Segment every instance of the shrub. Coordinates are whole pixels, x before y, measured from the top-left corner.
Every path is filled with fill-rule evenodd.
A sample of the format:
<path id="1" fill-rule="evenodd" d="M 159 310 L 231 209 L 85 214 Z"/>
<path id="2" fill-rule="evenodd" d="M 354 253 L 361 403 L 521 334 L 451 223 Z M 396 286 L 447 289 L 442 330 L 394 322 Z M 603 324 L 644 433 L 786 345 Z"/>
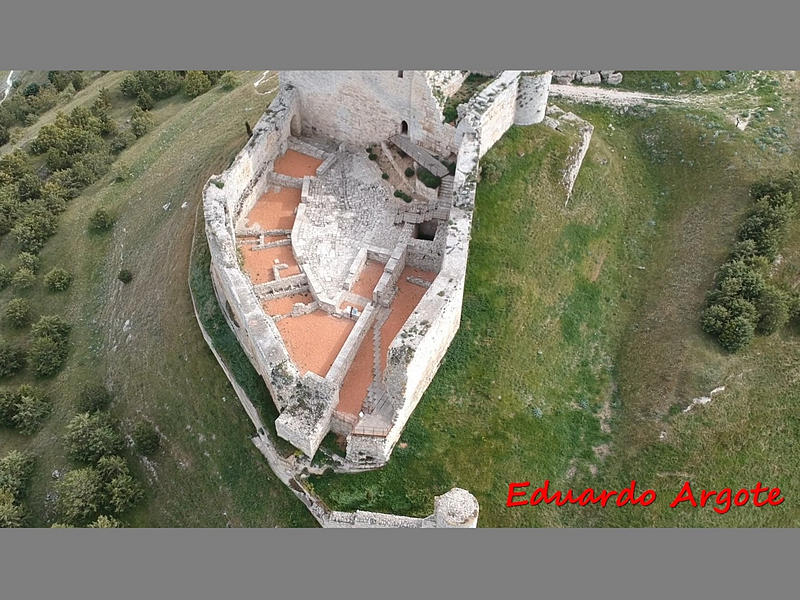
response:
<path id="1" fill-rule="evenodd" d="M 21 266 L 17 271 L 12 278 L 12 286 L 18 290 L 24 290 L 29 289 L 34 285 L 36 278 L 34 274 L 30 269 Z"/>
<path id="2" fill-rule="evenodd" d="M 29 385 L 21 385 L 16 392 L 14 399 L 14 413 L 11 418 L 14 427 L 21 433 L 29 435 L 35 432 L 39 427 L 41 423 L 50 413 L 52 408 L 50 402 L 44 394 L 35 388 Z"/>
<path id="3" fill-rule="evenodd" d="M 719 335 L 719 341 L 723 348 L 731 352 L 735 352 L 743 348 L 749 344 L 753 337 L 754 333 L 754 326 L 752 322 L 743 316 L 739 316 L 731 319 L 726 323 Z"/>
<path id="4" fill-rule="evenodd" d="M 151 456 L 157 452 L 160 446 L 160 436 L 152 424 L 146 421 L 139 421 L 133 429 L 132 436 L 133 440 L 136 447 L 140 453 L 146 456 Z"/>
<path id="5" fill-rule="evenodd" d="M 480 162 L 481 168 L 481 176 L 490 184 L 495 184 L 499 182 L 503 172 L 503 168 L 498 159 L 490 155 L 488 155 L 483 157 Z"/>
<path id="6" fill-rule="evenodd" d="M 42 248 L 47 240 L 55 233 L 57 225 L 55 216 L 41 206 L 35 206 L 17 221 L 12 230 L 17 242 L 24 251 L 36 253 Z"/>
<path id="7" fill-rule="evenodd" d="M 70 287 L 73 277 L 70 272 L 62 268 L 52 268 L 44 277 L 44 282 L 50 291 L 55 292 L 61 292 L 65 291 Z"/>
<path id="8" fill-rule="evenodd" d="M 196 97 L 208 91 L 211 87 L 212 83 L 208 76 L 202 71 L 188 71 L 184 81 L 184 88 L 186 95 L 192 98 Z"/>
<path id="9" fill-rule="evenodd" d="M 425 168 L 421 166 L 419 166 L 416 171 L 418 179 L 423 183 L 426 187 L 434 189 L 441 185 L 441 178 L 435 175 Z"/>
<path id="10" fill-rule="evenodd" d="M 37 255 L 27 252 L 22 252 L 18 254 L 17 259 L 21 267 L 26 268 L 34 273 L 38 272 L 40 264 L 40 259 Z"/>
<path id="11" fill-rule="evenodd" d="M 28 300 L 21 298 L 13 298 L 6 304 L 5 313 L 5 319 L 12 327 L 19 328 L 23 327 L 30 322 L 31 314 L 30 304 Z"/>
<path id="12" fill-rule="evenodd" d="M 122 528 L 123 524 L 117 519 L 113 517 L 105 515 L 99 515 L 96 520 L 91 523 L 86 527 L 91 528 Z"/>
<path id="13" fill-rule="evenodd" d="M 407 167 L 404 172 L 406 176 L 407 177 L 411 177 L 415 175 L 415 170 L 411 167 Z"/>
<path id="14" fill-rule="evenodd" d="M 74 469 L 65 474 L 56 484 L 57 498 L 56 512 L 61 520 L 67 524 L 82 525 L 92 520 L 100 509 L 103 499 L 103 483 L 99 474 L 96 470 L 90 467 Z"/>
<path id="15" fill-rule="evenodd" d="M 0 265 L 0 290 L 5 289 L 10 283 L 12 275 L 9 269 L 4 265 Z"/>
<path id="16" fill-rule="evenodd" d="M 382 173 L 381 177 L 383 178 L 381 179 L 387 180 L 389 179 L 389 175 L 386 173 Z"/>
<path id="17" fill-rule="evenodd" d="M 143 492 L 139 483 L 135 481 L 130 474 L 124 474 L 115 478 L 106 485 L 107 505 L 114 514 L 121 514 L 141 500 L 143 496 Z"/>
<path id="18" fill-rule="evenodd" d="M 33 325 L 31 330 L 34 337 L 47 337 L 59 341 L 65 341 L 68 337 L 72 326 L 59 316 L 53 315 L 47 316 L 43 316 Z"/>
<path id="19" fill-rule="evenodd" d="M 122 451 L 124 444 L 122 437 L 105 414 L 97 413 L 82 413 L 77 415 L 70 420 L 66 428 L 65 443 L 69 454 L 72 459 L 85 463 L 97 463 L 101 458 L 118 454 Z"/>
<path id="20" fill-rule="evenodd" d="M 131 131 L 137 138 L 141 137 L 147 133 L 154 125 L 154 121 L 152 117 L 149 113 L 144 111 L 138 106 L 134 106 L 132 110 L 130 119 Z"/>
<path id="21" fill-rule="evenodd" d="M 400 190 L 395 190 L 394 195 L 395 197 L 399 198 L 408 203 L 409 203 L 413 200 L 411 196 Z"/>
<path id="22" fill-rule="evenodd" d="M 101 411 L 105 409 L 110 405 L 112 398 L 110 393 L 104 385 L 100 384 L 88 384 L 82 390 L 77 402 L 78 409 L 85 413 L 89 413 Z"/>
<path id="23" fill-rule="evenodd" d="M 10 134 L 7 128 L 0 123 L 0 146 L 5 145 L 10 139 Z"/>
<path id="24" fill-rule="evenodd" d="M 110 148 L 113 153 L 118 154 L 128 147 L 135 141 L 136 137 L 132 131 L 128 130 L 123 130 L 114 135 L 110 142 Z"/>
<path id="25" fill-rule="evenodd" d="M 154 107 L 155 103 L 152 97 L 146 91 L 142 90 L 137 96 L 136 105 L 144 111 L 151 111 Z"/>
<path id="26" fill-rule="evenodd" d="M 5 377 L 13 374 L 24 368 L 26 360 L 26 351 L 22 348 L 16 345 L 10 343 L 4 340 L 0 340 L 0 377 Z"/>
<path id="27" fill-rule="evenodd" d="M 789 319 L 789 296 L 781 290 L 773 286 L 766 286 L 756 303 L 756 307 L 759 314 L 759 318 L 756 327 L 756 332 L 762 335 L 769 335 L 775 332 L 786 324 Z"/>
<path id="28" fill-rule="evenodd" d="M 114 220 L 107 210 L 101 207 L 96 210 L 89 219 L 89 227 L 91 231 L 98 232 L 102 232 L 107 231 L 112 228 L 114 224 Z"/>
<path id="29" fill-rule="evenodd" d="M 0 489 L 0 528 L 17 528 L 22 527 L 24 514 L 22 507 L 15 503 L 13 495 L 7 490 Z"/>
<path id="30" fill-rule="evenodd" d="M 124 284 L 130 283 L 133 279 L 133 275 L 131 271 L 127 269 L 121 269 L 118 274 L 118 279 Z"/>
<path id="31" fill-rule="evenodd" d="M 239 85 L 239 80 L 237 76 L 234 72 L 230 71 L 226 71 L 221 77 L 219 81 L 222 88 L 227 91 L 231 91 L 232 90 Z"/>
<path id="32" fill-rule="evenodd" d="M 378 157 L 376 153 L 370 152 L 368 156 L 369 160 L 374 161 L 376 161 Z"/>
<path id="33" fill-rule="evenodd" d="M 30 453 L 17 450 L 12 450 L 0 460 L 0 490 L 4 490 L 10 492 L 15 499 L 19 500 L 24 494 L 25 489 L 33 473 L 35 465 L 35 457 Z"/>
<path id="34" fill-rule="evenodd" d="M 68 354 L 68 346 L 66 340 L 60 340 L 47 337 L 35 337 L 31 343 L 29 351 L 29 360 L 36 374 L 41 377 L 49 377 L 54 375 L 62 368 L 66 361 Z"/>

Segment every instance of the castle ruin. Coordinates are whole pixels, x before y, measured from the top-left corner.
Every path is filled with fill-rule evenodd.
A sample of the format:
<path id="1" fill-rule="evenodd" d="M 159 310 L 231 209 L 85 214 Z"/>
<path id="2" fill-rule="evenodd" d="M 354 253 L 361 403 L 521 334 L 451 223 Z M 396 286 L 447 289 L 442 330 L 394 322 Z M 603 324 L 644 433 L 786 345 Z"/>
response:
<path id="1" fill-rule="evenodd" d="M 253 129 L 251 138 L 224 174 L 212 177 L 202 192 L 214 289 L 229 325 L 268 388 L 279 412 L 275 432 L 311 458 L 330 431 L 346 438 L 346 452 L 339 469 L 350 471 L 378 468 L 389 459 L 405 425 L 438 368 L 459 326 L 479 160 L 510 126 L 544 121 L 551 75 L 549 71 L 504 71 L 491 74 L 483 87 L 458 106 L 456 122 L 446 123 L 442 111 L 465 82 L 467 71 L 282 71 L 278 94 Z M 472 516 L 453 510 L 464 523 Z"/>

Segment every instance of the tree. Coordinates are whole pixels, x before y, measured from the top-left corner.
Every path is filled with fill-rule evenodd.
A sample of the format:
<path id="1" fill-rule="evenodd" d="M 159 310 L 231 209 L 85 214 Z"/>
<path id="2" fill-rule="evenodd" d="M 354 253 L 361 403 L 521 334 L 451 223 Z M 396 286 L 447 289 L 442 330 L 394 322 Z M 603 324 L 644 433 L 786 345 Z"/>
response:
<path id="1" fill-rule="evenodd" d="M 19 505 L 15 503 L 13 496 L 9 491 L 0 489 L 0 528 L 17 528 L 22 526 L 24 514 L 22 509 Z"/>
<path id="2" fill-rule="evenodd" d="M 107 485 L 106 490 L 108 500 L 108 504 L 114 514 L 121 514 L 140 501 L 143 496 L 143 492 L 140 484 L 128 474 L 124 474 L 116 477 Z"/>
<path id="3" fill-rule="evenodd" d="M 16 345 L 0 339 L 0 377 L 5 377 L 13 374 L 24 368 L 26 360 L 26 351 L 22 348 Z"/>
<path id="4" fill-rule="evenodd" d="M 83 413 L 73 417 L 67 425 L 67 433 L 65 437 L 65 442 L 71 457 L 76 460 L 86 463 L 95 463 L 104 456 L 115 455 L 122 451 L 124 444 L 122 437 L 103 413 Z"/>
<path id="5" fill-rule="evenodd" d="M 118 274 L 118 278 L 122 283 L 126 284 L 131 282 L 133 278 L 133 273 L 128 269 L 125 268 L 120 270 Z"/>
<path id="6" fill-rule="evenodd" d="M 188 71 L 184 82 L 186 94 L 190 97 L 194 98 L 204 93 L 210 89 L 212 84 L 208 76 L 202 71 Z"/>
<path id="7" fill-rule="evenodd" d="M 65 341 L 68 337 L 71 330 L 71 325 L 62 318 L 56 315 L 43 316 L 33 325 L 31 330 L 34 337 L 47 337 L 59 341 Z"/>
<path id="8" fill-rule="evenodd" d="M 223 90 L 227 91 L 231 91 L 239 85 L 239 80 L 235 73 L 231 71 L 226 71 L 220 79 L 220 84 Z"/>
<path id="9" fill-rule="evenodd" d="M 5 289 L 9 284 L 11 280 L 12 275 L 9 269 L 4 265 L 0 265 L 0 290 Z"/>
<path id="10" fill-rule="evenodd" d="M 0 146 L 2 146 L 9 142 L 10 138 L 10 134 L 8 130 L 4 125 L 0 124 Z"/>
<path id="11" fill-rule="evenodd" d="M 146 134 L 154 125 L 154 121 L 151 115 L 147 112 L 143 111 L 140 106 L 134 106 L 131 113 L 130 122 L 132 133 L 138 138 Z"/>
<path id="12" fill-rule="evenodd" d="M 132 438 L 136 447 L 140 453 L 146 456 L 151 456 L 157 452 L 160 446 L 160 437 L 154 426 L 150 423 L 146 421 L 140 421 L 135 426 L 132 433 Z"/>
<path id="13" fill-rule="evenodd" d="M 30 453 L 17 450 L 12 450 L 0 460 L 0 490 L 9 491 L 16 500 L 19 500 L 24 494 L 25 489 L 33 473 L 35 465 L 35 457 Z"/>
<path id="14" fill-rule="evenodd" d="M 747 346 L 753 338 L 754 332 L 754 327 L 753 322 L 742 316 L 738 316 L 729 320 L 725 325 L 719 335 L 719 341 L 723 348 L 731 352 L 735 352 Z"/>
<path id="15" fill-rule="evenodd" d="M 28 358 L 35 373 L 40 377 L 50 377 L 56 374 L 62 368 L 66 361 L 68 354 L 68 346 L 66 341 L 44 336 L 45 337 L 35 337 L 31 343 Z"/>
<path id="16" fill-rule="evenodd" d="M 27 252 L 20 252 L 17 257 L 20 267 L 26 268 L 34 273 L 38 272 L 40 264 L 40 259 L 37 255 Z"/>
<path id="17" fill-rule="evenodd" d="M 42 421 L 50 414 L 52 407 L 48 399 L 43 393 L 29 385 L 21 385 L 16 394 L 15 413 L 12 417 L 12 421 L 16 429 L 21 433 L 29 435 L 35 432 L 39 427 Z"/>
<path id="18" fill-rule="evenodd" d="M 26 251 L 33 253 L 37 253 L 44 245 L 47 240 L 55 233 L 57 225 L 55 216 L 41 206 L 35 206 L 17 221 L 12 230 L 12 232 L 21 248 Z"/>
<path id="19" fill-rule="evenodd" d="M 101 207 L 94 212 L 90 218 L 89 225 L 90 230 L 97 232 L 101 232 L 109 230 L 114 225 L 114 220 L 107 210 Z"/>
<path id="20" fill-rule="evenodd" d="M 789 319 L 789 299 L 786 293 L 772 285 L 765 287 L 756 303 L 756 306 L 759 313 L 759 317 L 756 330 L 760 335 L 769 335 L 775 332 L 786 324 Z"/>
<path id="21" fill-rule="evenodd" d="M 29 323 L 31 310 L 29 301 L 27 299 L 19 298 L 13 298 L 6 304 L 5 313 L 5 319 L 12 327 L 19 328 L 23 327 Z"/>
<path id="22" fill-rule="evenodd" d="M 122 528 L 123 526 L 122 522 L 115 518 L 110 516 L 104 515 L 100 515 L 97 519 L 88 525 L 89 528 Z"/>
<path id="23" fill-rule="evenodd" d="M 136 104 L 144 111 L 151 111 L 154 107 L 155 103 L 152 97 L 146 91 L 142 90 L 137 96 L 137 100 Z"/>
<path id="24" fill-rule="evenodd" d="M 53 268 L 44 276 L 44 282 L 50 291 L 55 292 L 61 292 L 65 291 L 70 287 L 73 277 L 70 272 L 62 268 Z"/>
<path id="25" fill-rule="evenodd" d="M 56 483 L 56 489 L 58 496 L 56 508 L 58 514 L 65 523 L 75 525 L 82 525 L 91 521 L 96 515 L 103 501 L 103 484 L 99 474 L 96 470 L 90 467 L 86 467 L 69 471 Z"/>
<path id="26" fill-rule="evenodd" d="M 110 393 L 104 385 L 98 383 L 96 384 L 88 384 L 82 390 L 77 403 L 78 409 L 84 412 L 89 413 L 101 411 L 105 409 L 110 405 L 112 398 Z"/>

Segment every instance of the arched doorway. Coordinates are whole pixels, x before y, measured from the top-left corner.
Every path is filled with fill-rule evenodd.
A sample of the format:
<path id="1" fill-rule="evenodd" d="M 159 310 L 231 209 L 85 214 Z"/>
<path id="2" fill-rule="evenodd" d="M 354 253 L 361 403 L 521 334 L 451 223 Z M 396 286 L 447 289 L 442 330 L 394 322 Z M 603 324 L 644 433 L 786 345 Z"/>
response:
<path id="1" fill-rule="evenodd" d="M 407 135 L 409 130 L 408 123 L 404 119 L 401 123 L 401 133 L 405 135 Z"/>

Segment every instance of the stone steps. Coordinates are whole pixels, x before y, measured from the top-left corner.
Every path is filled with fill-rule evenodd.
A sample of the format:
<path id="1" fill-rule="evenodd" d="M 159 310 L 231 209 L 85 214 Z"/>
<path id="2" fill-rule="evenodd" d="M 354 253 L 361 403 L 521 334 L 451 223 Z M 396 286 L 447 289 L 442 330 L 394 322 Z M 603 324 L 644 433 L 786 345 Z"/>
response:
<path id="1" fill-rule="evenodd" d="M 402 150 L 416 162 L 438 177 L 446 177 L 449 173 L 448 169 L 431 154 L 427 150 L 416 144 L 406 135 L 398 134 L 389 138 L 389 141 Z"/>

